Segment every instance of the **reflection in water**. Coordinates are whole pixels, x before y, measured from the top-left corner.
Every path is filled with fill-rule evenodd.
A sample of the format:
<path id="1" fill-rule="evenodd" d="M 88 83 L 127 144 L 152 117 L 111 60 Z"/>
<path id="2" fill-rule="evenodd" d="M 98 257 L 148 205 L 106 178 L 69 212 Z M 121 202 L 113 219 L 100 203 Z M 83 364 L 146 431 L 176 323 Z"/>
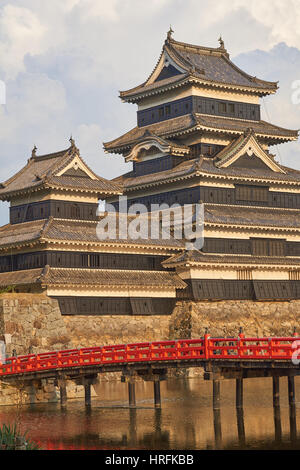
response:
<path id="1" fill-rule="evenodd" d="M 220 385 L 198 379 L 174 379 L 161 383 L 162 409 L 153 406 L 153 384 L 145 382 L 136 383 L 136 408 L 128 406 L 128 389 L 120 383 L 104 383 L 94 387 L 98 397 L 92 398 L 92 407 L 85 407 L 84 401 L 68 401 L 66 408 L 61 408 L 59 403 L 45 404 L 25 407 L 22 411 L 22 430 L 28 430 L 29 436 L 40 443 L 42 448 L 59 449 L 191 449 L 236 449 L 243 448 L 258 449 L 287 448 L 300 449 L 300 443 L 297 437 L 297 412 L 300 408 L 300 380 L 296 379 L 295 388 L 296 394 L 294 402 L 288 399 L 290 388 L 286 379 L 281 379 L 282 389 L 279 395 L 279 382 L 275 384 L 278 392 L 274 399 L 274 387 L 272 390 L 272 379 L 265 378 L 244 380 L 243 406 L 236 407 L 236 382 L 232 380 L 221 381 L 220 399 L 214 401 L 212 396 L 213 386 L 217 392 Z M 14 407 L 0 407 L 0 422 L 13 422 L 16 414 Z"/>
<path id="2" fill-rule="evenodd" d="M 245 447 L 246 439 L 245 433 L 244 416 L 244 412 L 243 408 L 237 408 L 239 407 L 236 408 L 237 422 L 238 438 L 239 444 L 241 448 Z"/>
<path id="3" fill-rule="evenodd" d="M 214 418 L 214 422 L 215 442 L 215 448 L 217 449 L 221 449 L 222 445 L 222 440 L 221 421 L 221 413 L 220 409 L 216 408 L 213 409 Z"/>

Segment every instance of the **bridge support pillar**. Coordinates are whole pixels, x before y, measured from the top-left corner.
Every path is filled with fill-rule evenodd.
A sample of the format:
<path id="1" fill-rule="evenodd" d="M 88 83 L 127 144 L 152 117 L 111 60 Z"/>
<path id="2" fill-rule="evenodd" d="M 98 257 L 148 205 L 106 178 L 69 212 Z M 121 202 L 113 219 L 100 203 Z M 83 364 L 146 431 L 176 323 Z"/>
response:
<path id="1" fill-rule="evenodd" d="M 280 377 L 278 376 L 273 376 L 272 380 L 273 382 L 273 406 L 275 407 L 279 407 L 280 405 Z"/>
<path id="2" fill-rule="evenodd" d="M 161 406 L 161 397 L 160 386 L 160 382 L 159 380 L 155 380 L 153 381 L 154 389 L 154 403 L 155 407 L 160 408 Z"/>
<path id="3" fill-rule="evenodd" d="M 243 379 L 241 378 L 237 378 L 236 381 L 236 408 L 241 409 L 243 408 Z"/>
<path id="4" fill-rule="evenodd" d="M 274 376 L 272 377 L 273 385 L 273 404 L 274 418 L 275 436 L 275 440 L 276 442 L 280 442 L 282 437 L 281 416 L 280 407 L 280 377 L 278 376 Z"/>
<path id="5" fill-rule="evenodd" d="M 90 407 L 91 405 L 91 385 L 90 383 L 86 383 L 84 386 L 85 396 L 85 405 L 86 407 Z"/>
<path id="6" fill-rule="evenodd" d="M 216 410 L 220 409 L 220 380 L 218 379 L 213 379 L 213 409 Z"/>
<path id="7" fill-rule="evenodd" d="M 297 432 L 296 415 L 295 394 L 295 385 L 294 376 L 288 376 L 288 387 L 289 407 L 290 429 L 290 436 L 292 441 L 294 441 L 297 437 Z"/>
<path id="8" fill-rule="evenodd" d="M 129 380 L 128 383 L 128 390 L 129 402 L 129 406 L 134 407 L 136 406 L 136 401 L 135 386 L 135 382 L 131 380 Z"/>
<path id="9" fill-rule="evenodd" d="M 66 379 L 64 378 L 60 378 L 54 383 L 59 387 L 60 391 L 60 403 L 62 407 L 65 407 L 67 402 L 67 396 L 66 383 Z"/>
<path id="10" fill-rule="evenodd" d="M 65 407 L 67 402 L 67 395 L 66 384 L 62 385 L 60 385 L 60 402 L 62 407 Z"/>
<path id="11" fill-rule="evenodd" d="M 288 376 L 288 389 L 289 405 L 291 406 L 295 405 L 295 385 L 294 376 Z"/>

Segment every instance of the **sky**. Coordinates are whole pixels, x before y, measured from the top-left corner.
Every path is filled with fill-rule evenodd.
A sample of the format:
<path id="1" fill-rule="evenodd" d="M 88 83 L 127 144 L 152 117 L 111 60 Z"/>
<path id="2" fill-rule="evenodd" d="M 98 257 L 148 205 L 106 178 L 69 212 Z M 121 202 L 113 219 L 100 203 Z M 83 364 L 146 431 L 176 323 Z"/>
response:
<path id="1" fill-rule="evenodd" d="M 173 38 L 179 41 L 211 47 L 219 47 L 218 39 L 221 34 L 232 60 L 245 71 L 262 79 L 280 82 L 278 94 L 262 99 L 262 118 L 276 124 L 292 129 L 300 129 L 300 0 L 194 0 L 0 0 L 0 79 L 6 85 L 6 104 L 0 104 L 0 181 L 4 181 L 22 167 L 30 156 L 35 144 L 40 155 L 68 148 L 70 135 L 73 136 L 83 158 L 97 174 L 110 179 L 130 169 L 121 156 L 106 155 L 103 150 L 103 142 L 109 141 L 126 132 L 136 125 L 136 105 L 121 103 L 119 91 L 131 88 L 145 81 L 155 67 L 170 25 L 174 31 Z M 270 148 L 280 163 L 300 169 L 300 143 L 289 143 Z M 0 202 L 0 225 L 8 222 L 8 205 Z"/>

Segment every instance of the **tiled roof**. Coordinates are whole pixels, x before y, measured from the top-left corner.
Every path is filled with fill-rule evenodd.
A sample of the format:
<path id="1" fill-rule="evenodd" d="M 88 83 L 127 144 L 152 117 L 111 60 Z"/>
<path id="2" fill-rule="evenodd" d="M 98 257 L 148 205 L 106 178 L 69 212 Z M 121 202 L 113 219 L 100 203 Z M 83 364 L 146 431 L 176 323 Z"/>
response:
<path id="1" fill-rule="evenodd" d="M 37 269 L 28 270 L 20 271 L 16 271 L 4 273 L 0 273 L 0 286 L 2 287 L 13 286 L 33 284 L 41 283 L 41 277 L 43 273 L 43 268 L 39 268 Z"/>
<path id="2" fill-rule="evenodd" d="M 300 184 L 300 170 L 296 170 L 282 165 L 276 162 L 279 167 L 283 169 L 285 173 L 275 172 L 268 168 L 247 168 L 236 166 L 231 166 L 224 168 L 217 168 L 214 163 L 211 159 L 204 159 L 201 166 L 200 171 L 202 175 L 208 174 L 213 176 L 214 175 L 218 177 L 222 176 L 227 177 L 240 178 L 258 180 L 264 180 L 284 183 L 285 182 L 295 183 Z"/>
<path id="3" fill-rule="evenodd" d="M 196 125 L 196 120 L 192 114 L 186 114 L 186 115 L 171 119 L 152 124 L 148 126 L 140 127 L 136 127 L 120 137 L 110 142 L 104 143 L 105 150 L 110 151 L 115 151 L 118 149 L 124 149 L 129 148 L 133 145 L 144 136 L 146 130 L 159 137 L 165 137 L 169 135 L 176 135 L 176 134 L 189 129 Z"/>
<path id="4" fill-rule="evenodd" d="M 182 133 L 195 131 L 199 130 L 225 133 L 229 133 L 235 135 L 240 135 L 246 132 L 250 127 L 258 137 L 276 138 L 280 141 L 296 140 L 298 137 L 298 131 L 294 130 L 289 130 L 272 124 L 262 120 L 258 121 L 252 120 L 246 120 L 222 117 L 218 116 L 195 113 L 196 114 L 188 114 L 156 123 L 146 126 L 133 128 L 132 130 L 112 141 L 104 143 L 105 150 L 112 153 L 122 153 L 132 147 L 144 134 L 146 129 L 157 136 L 166 138 L 180 136 Z"/>
<path id="5" fill-rule="evenodd" d="M 103 286 L 122 286 L 129 287 L 134 286 L 164 288 L 174 288 L 178 289 L 186 287 L 186 284 L 174 273 L 158 271 L 137 271 L 121 270 L 83 269 L 53 268 L 49 268 L 42 281 L 45 285 L 78 285 Z"/>
<path id="6" fill-rule="evenodd" d="M 229 166 L 225 168 L 217 168 L 214 163 L 213 159 L 206 158 L 201 160 L 197 159 L 187 160 L 183 162 L 171 169 L 159 172 L 136 177 L 131 173 L 119 177 L 114 180 L 121 186 L 126 194 L 140 187 L 155 186 L 172 182 L 178 180 L 187 178 L 208 176 L 220 178 L 234 178 L 235 182 L 249 179 L 255 181 L 262 181 L 270 183 L 274 182 L 283 184 L 285 183 L 300 184 L 300 170 L 293 169 L 277 164 L 281 168 L 285 171 L 285 173 L 275 172 L 268 168 L 246 168 Z"/>
<path id="7" fill-rule="evenodd" d="M 122 186 L 125 192 L 129 190 L 139 186 L 143 186 L 156 183 L 158 184 L 173 180 L 182 177 L 188 176 L 194 174 L 196 170 L 196 160 L 194 159 L 192 160 L 187 160 L 181 163 L 175 167 L 171 169 L 159 172 L 136 177 L 129 175 L 124 175 L 119 177 L 114 180 L 115 181 Z"/>
<path id="8" fill-rule="evenodd" d="M 240 225 L 248 227 L 268 227 L 289 228 L 300 229 L 300 210 L 292 209 L 287 210 L 278 208 L 260 207 L 236 206 L 212 204 L 205 204 L 205 218 L 204 220 L 206 224 L 236 225 Z"/>
<path id="9" fill-rule="evenodd" d="M 194 263 L 202 265 L 209 264 L 216 264 L 220 263 L 224 264 L 245 265 L 263 265 L 276 266 L 287 265 L 292 268 L 294 266 L 300 266 L 300 257 L 274 257 L 241 255 L 227 254 L 229 255 L 221 254 L 210 254 L 194 250 L 196 251 L 187 251 L 181 254 L 174 255 L 161 263 L 166 267 L 173 268 L 176 266 Z"/>
<path id="10" fill-rule="evenodd" d="M 176 273 L 156 271 L 143 271 L 88 269 L 52 268 L 48 267 L 42 268 L 4 273 L 0 273 L 0 286 L 2 287 L 23 285 L 40 284 L 44 286 L 74 286 L 115 287 L 134 287 L 151 288 L 174 289 L 182 289 L 187 286 Z"/>
<path id="11" fill-rule="evenodd" d="M 103 245 L 121 245 L 125 246 L 127 245 L 139 247 L 142 246 L 159 248 L 163 248 L 169 250 L 181 250 L 183 247 L 182 241 L 173 239 L 164 239 L 161 237 L 157 239 L 131 239 L 129 236 L 128 239 L 117 238 L 109 239 L 102 241 L 98 239 L 96 230 L 98 221 L 87 221 L 59 219 L 50 218 L 48 221 L 36 221 L 10 225 L 9 224 L 1 228 L 0 233 L 0 248 L 6 248 L 10 246 L 28 243 L 40 240 L 45 242 L 50 241 L 66 241 L 82 243 L 93 243 L 99 245 L 99 249 Z"/>
<path id="12" fill-rule="evenodd" d="M 47 221 L 43 220 L 38 220 L 36 221 L 28 222 L 17 224 L 8 224 L 0 228 L 0 248 L 14 244 L 20 244 L 25 243 L 29 241 L 34 241 L 40 239 L 47 224 Z"/>
<path id="13" fill-rule="evenodd" d="M 156 91 L 160 92 L 164 89 L 178 83 L 183 82 L 187 79 L 204 85 L 234 87 L 240 89 L 248 89 L 262 96 L 267 94 L 274 93 L 277 89 L 277 82 L 272 82 L 259 79 L 248 74 L 240 69 L 230 60 L 229 55 L 224 47 L 212 48 L 197 46 L 176 41 L 170 36 L 165 43 L 159 60 L 153 72 L 145 82 L 138 86 L 128 90 L 120 92 L 120 97 L 125 100 L 132 101 L 136 101 L 140 98 Z M 170 57 L 172 61 L 176 64 L 181 73 L 162 80 L 154 81 L 156 71 L 160 65 L 162 57 Z"/>
<path id="14" fill-rule="evenodd" d="M 0 187 L 0 199 L 8 200 L 12 194 L 19 193 L 32 189 L 58 187 L 62 189 L 67 189 L 92 191 L 98 194 L 116 194 L 120 193 L 120 189 L 116 184 L 98 176 L 90 170 L 80 156 L 77 148 L 73 144 L 69 149 L 52 154 L 41 156 L 37 156 L 33 154 L 24 167 L 12 177 L 5 182 Z M 56 176 L 65 168 L 73 161 L 77 156 L 92 175 L 94 179 L 88 177 L 84 178 L 80 176 L 71 176 Z"/>

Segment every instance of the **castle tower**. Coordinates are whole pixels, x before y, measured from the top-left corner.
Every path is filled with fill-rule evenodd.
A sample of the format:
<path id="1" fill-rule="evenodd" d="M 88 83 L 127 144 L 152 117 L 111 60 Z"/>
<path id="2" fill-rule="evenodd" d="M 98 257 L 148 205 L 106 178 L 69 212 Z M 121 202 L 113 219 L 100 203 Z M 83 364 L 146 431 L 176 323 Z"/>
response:
<path id="1" fill-rule="evenodd" d="M 188 288 L 178 293 L 181 297 L 202 300 L 250 299 L 255 300 L 287 300 L 300 299 L 300 171 L 280 165 L 272 153 L 272 146 L 297 140 L 299 131 L 286 129 L 261 119 L 260 99 L 265 96 L 275 94 L 278 88 L 277 82 L 270 82 L 251 76 L 240 69 L 232 62 L 221 37 L 219 48 L 197 46 L 175 41 L 170 30 L 156 66 L 148 79 L 140 85 L 119 94 L 123 101 L 137 104 L 137 127 L 103 146 L 107 153 L 123 154 L 125 161 L 134 163 L 132 171 L 114 180 L 123 190 L 131 203 L 144 203 L 150 210 L 152 204 L 195 204 L 202 200 L 205 206 L 205 243 L 201 250 L 181 253 L 164 262 L 165 267 L 176 269 L 181 278 L 188 284 Z M 116 197 L 110 197 L 111 201 L 117 205 Z"/>
<path id="2" fill-rule="evenodd" d="M 0 228 L 0 288 L 17 292 L 42 292 L 58 300 L 63 314 L 103 315 L 112 314 L 130 315 L 167 314 L 172 312 L 176 298 L 176 289 L 183 289 L 186 285 L 179 276 L 163 267 L 161 263 L 171 255 L 182 251 L 182 245 L 175 240 L 156 240 L 152 241 L 114 238 L 100 239 L 97 235 L 97 226 L 100 220 L 97 215 L 98 201 L 112 196 L 116 197 L 122 194 L 121 187 L 116 183 L 105 180 L 94 173 L 85 163 L 72 137 L 69 149 L 52 154 L 37 156 L 35 147 L 25 167 L 0 186 L 0 200 L 10 201 L 10 224 Z"/>

